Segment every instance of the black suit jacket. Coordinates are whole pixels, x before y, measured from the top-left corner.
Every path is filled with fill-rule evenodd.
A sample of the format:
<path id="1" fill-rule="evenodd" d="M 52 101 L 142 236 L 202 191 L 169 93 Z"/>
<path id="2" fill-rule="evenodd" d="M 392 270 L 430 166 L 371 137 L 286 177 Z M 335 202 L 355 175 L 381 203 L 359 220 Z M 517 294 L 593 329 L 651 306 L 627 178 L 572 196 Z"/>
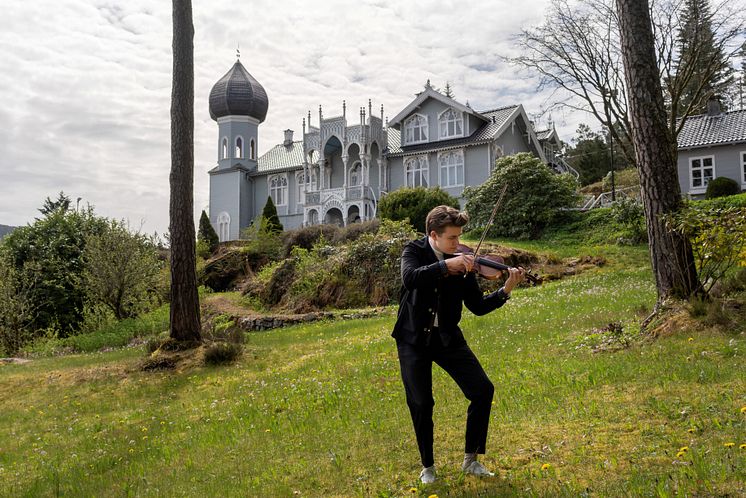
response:
<path id="1" fill-rule="evenodd" d="M 443 345 L 456 345 L 465 342 L 462 332 L 458 325 L 461 318 L 463 304 L 476 315 L 484 315 L 503 305 L 508 298 L 501 289 L 485 296 L 478 285 L 475 273 L 463 275 L 448 275 L 445 262 L 438 260 L 428 241 L 428 236 L 406 244 L 402 254 L 401 265 L 402 284 L 399 311 L 392 335 L 396 340 L 415 345 L 429 344 L 429 336 L 432 331 L 436 313 L 438 318 L 438 327 Z"/>

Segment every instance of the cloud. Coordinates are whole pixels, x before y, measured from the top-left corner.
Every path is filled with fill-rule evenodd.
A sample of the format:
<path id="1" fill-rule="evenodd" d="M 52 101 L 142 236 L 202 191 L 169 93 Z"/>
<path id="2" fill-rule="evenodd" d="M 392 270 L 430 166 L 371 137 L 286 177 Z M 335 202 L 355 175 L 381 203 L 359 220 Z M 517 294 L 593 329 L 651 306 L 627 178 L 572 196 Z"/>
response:
<path id="1" fill-rule="evenodd" d="M 81 196 L 102 215 L 128 219 L 135 225 L 145 218 L 144 230 L 164 232 L 168 225 L 170 153 L 171 33 L 171 2 L 94 0 L 38 1 L 9 3 L 0 20 L 0 181 L 0 223 L 19 225 L 32 220 L 44 198 L 63 190 L 74 199 Z M 193 3 L 195 64 L 195 217 L 208 204 L 209 171 L 217 161 L 217 126 L 208 115 L 208 98 L 211 87 L 232 66 L 239 43 L 242 63 L 267 90 L 270 102 L 267 120 L 260 126 L 259 153 L 282 141 L 284 129 L 294 129 L 299 138 L 302 120 L 310 109 L 313 122 L 318 122 L 318 105 L 323 105 L 325 116 L 340 115 L 344 99 L 350 116 L 371 99 L 376 116 L 382 103 L 390 118 L 410 102 L 428 79 L 439 88 L 449 81 L 458 99 L 479 110 L 522 102 L 529 113 L 537 112 L 546 96 L 535 93 L 536 83 L 506 66 L 499 56 L 511 51 L 511 37 L 523 26 L 540 23 L 547 0 L 520 4 L 504 0 L 475 2 L 433 1 L 406 2 L 374 0 L 352 3 L 344 0 L 272 2 L 265 0 L 240 3 L 219 0 Z"/>

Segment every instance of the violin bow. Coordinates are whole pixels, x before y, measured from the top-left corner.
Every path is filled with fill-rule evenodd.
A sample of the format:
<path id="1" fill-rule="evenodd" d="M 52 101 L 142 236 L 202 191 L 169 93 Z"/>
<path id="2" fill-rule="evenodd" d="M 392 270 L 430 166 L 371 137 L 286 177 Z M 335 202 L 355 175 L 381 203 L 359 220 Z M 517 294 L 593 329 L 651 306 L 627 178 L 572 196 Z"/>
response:
<path id="1" fill-rule="evenodd" d="M 504 195 L 506 191 L 508 184 L 506 183 L 503 187 L 499 197 L 492 211 L 491 215 L 478 243 L 474 251 L 474 256 L 476 257 L 481 246 L 485 238 L 487 233 L 493 222 L 498 208 L 502 201 Z"/>

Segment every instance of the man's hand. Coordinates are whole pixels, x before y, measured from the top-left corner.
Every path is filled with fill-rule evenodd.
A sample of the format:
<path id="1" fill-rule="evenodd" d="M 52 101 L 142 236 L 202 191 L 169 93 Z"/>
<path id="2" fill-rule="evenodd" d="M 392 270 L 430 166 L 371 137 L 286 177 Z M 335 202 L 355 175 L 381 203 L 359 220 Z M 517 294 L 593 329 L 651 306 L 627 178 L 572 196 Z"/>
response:
<path id="1" fill-rule="evenodd" d="M 444 260 L 448 269 L 448 273 L 451 275 L 462 274 L 468 273 L 472 269 L 474 262 L 474 256 L 470 254 L 463 254 L 458 256 Z"/>
<path id="2" fill-rule="evenodd" d="M 513 289 L 517 285 L 525 279 L 525 270 L 521 267 L 516 268 L 511 268 L 508 270 L 510 275 L 504 285 L 504 292 L 509 294 Z"/>

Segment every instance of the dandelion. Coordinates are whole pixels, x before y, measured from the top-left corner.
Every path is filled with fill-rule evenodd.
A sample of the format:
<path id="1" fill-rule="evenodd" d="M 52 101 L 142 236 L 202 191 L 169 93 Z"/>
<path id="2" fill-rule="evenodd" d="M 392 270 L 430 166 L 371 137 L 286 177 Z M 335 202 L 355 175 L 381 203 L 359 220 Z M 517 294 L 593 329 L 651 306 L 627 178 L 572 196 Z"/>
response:
<path id="1" fill-rule="evenodd" d="M 676 455 L 676 458 L 681 458 L 685 456 L 686 454 L 687 453 L 683 451 L 679 451 Z"/>
<path id="2" fill-rule="evenodd" d="M 432 494 L 427 497 L 429 498 L 438 498 L 437 494 Z"/>
<path id="3" fill-rule="evenodd" d="M 548 463 L 546 463 L 542 465 L 541 470 L 543 471 L 547 470 L 551 468 L 551 465 Z"/>
<path id="4" fill-rule="evenodd" d="M 690 342 L 692 342 L 694 340 L 693 337 L 689 337 L 688 340 Z"/>
<path id="5" fill-rule="evenodd" d="M 742 406 L 744 407 L 741 407 L 740 412 L 744 414 L 746 414 L 746 406 Z"/>
<path id="6" fill-rule="evenodd" d="M 696 428 L 690 428 L 686 431 L 689 433 L 693 433 L 696 432 Z"/>
<path id="7" fill-rule="evenodd" d="M 724 442 L 724 447 L 729 448 L 733 447 L 736 444 L 732 442 L 726 442 L 725 444 Z"/>
<path id="8" fill-rule="evenodd" d="M 148 438 L 147 434 L 146 436 L 145 434 L 142 438 L 143 440 L 147 440 Z"/>
<path id="9" fill-rule="evenodd" d="M 269 433 L 270 431 L 271 433 L 271 429 L 267 428 L 266 430 L 265 428 L 265 432 Z"/>
<path id="10" fill-rule="evenodd" d="M 129 453 L 134 453 L 134 449 L 132 448 L 130 448 L 129 451 Z"/>
<path id="11" fill-rule="evenodd" d="M 746 444 L 741 444 L 739 447 L 739 449 L 744 450 L 746 450 Z"/>
<path id="12" fill-rule="evenodd" d="M 413 494 L 417 492 L 417 488 L 412 487 L 409 491 Z"/>
<path id="13" fill-rule="evenodd" d="M 684 446 L 680 448 L 679 452 L 684 452 L 684 453 L 688 451 L 689 451 L 689 447 L 688 446 Z"/>

